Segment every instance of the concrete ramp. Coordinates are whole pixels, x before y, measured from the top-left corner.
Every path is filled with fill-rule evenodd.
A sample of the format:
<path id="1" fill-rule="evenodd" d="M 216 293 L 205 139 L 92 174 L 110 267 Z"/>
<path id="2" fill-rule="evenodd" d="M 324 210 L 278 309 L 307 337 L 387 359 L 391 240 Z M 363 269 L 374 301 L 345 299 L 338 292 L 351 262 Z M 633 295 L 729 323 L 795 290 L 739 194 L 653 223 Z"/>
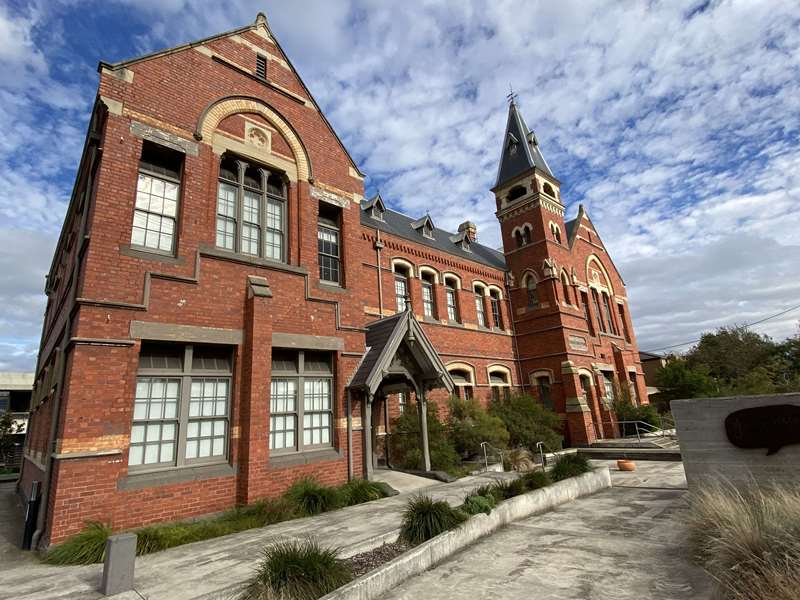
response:
<path id="1" fill-rule="evenodd" d="M 401 494 L 409 492 L 413 492 L 434 486 L 443 485 L 443 482 L 402 472 L 385 469 L 376 469 L 373 473 L 372 480 L 382 482 L 390 486 Z"/>

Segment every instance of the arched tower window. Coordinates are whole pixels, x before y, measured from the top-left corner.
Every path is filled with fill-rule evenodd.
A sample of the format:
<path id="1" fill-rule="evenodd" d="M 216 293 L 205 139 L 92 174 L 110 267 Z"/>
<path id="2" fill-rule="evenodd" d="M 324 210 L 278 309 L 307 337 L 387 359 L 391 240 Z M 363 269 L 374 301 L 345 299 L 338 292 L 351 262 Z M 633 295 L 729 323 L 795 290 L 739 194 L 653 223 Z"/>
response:
<path id="1" fill-rule="evenodd" d="M 566 273 L 562 271 L 561 275 L 561 279 L 562 289 L 564 297 L 564 302 L 568 304 L 572 304 L 572 301 L 570 291 L 570 286 L 568 277 Z"/>
<path id="2" fill-rule="evenodd" d="M 549 183 L 545 182 L 544 181 L 542 188 L 544 193 L 552 197 L 556 197 L 554 191 L 552 187 Z"/>
<path id="3" fill-rule="evenodd" d="M 514 234 L 516 244 L 518 248 L 523 246 L 524 244 L 523 235 L 521 231 L 517 229 Z"/>
<path id="4" fill-rule="evenodd" d="M 530 244 L 532 240 L 532 231 L 530 226 L 527 225 L 522 228 L 522 237 L 524 245 Z"/>
<path id="5" fill-rule="evenodd" d="M 539 302 L 537 290 L 537 283 L 536 278 L 532 275 L 528 275 L 526 281 L 527 303 L 528 308 L 535 308 L 539 306 Z"/>
<path id="6" fill-rule="evenodd" d="M 523 196 L 528 192 L 524 186 L 514 186 L 509 192 L 507 196 L 507 201 L 510 202 Z"/>

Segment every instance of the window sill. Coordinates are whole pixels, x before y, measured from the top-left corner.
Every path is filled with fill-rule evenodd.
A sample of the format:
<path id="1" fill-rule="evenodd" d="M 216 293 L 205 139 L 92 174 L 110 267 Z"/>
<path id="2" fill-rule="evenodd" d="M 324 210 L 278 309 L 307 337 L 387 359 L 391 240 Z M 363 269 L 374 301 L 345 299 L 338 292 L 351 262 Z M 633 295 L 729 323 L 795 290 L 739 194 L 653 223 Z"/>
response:
<path id="1" fill-rule="evenodd" d="M 269 463 L 270 467 L 279 468 L 285 468 L 300 465 L 311 464 L 328 461 L 337 460 L 343 458 L 342 453 L 333 448 L 294 453 L 273 455 L 269 456 Z"/>
<path id="2" fill-rule="evenodd" d="M 242 264 L 258 266 L 285 272 L 303 275 L 308 275 L 308 271 L 303 267 L 296 266 L 268 259 L 237 253 L 203 244 L 200 248 L 201 255 Z"/>
<path id="3" fill-rule="evenodd" d="M 135 258 L 163 262 L 168 264 L 179 265 L 185 264 L 185 259 L 176 256 L 170 253 L 161 252 L 143 247 L 124 244 L 119 245 L 119 254 Z"/>
<path id="4" fill-rule="evenodd" d="M 348 290 L 340 284 L 321 280 L 318 282 L 319 288 L 323 291 L 337 293 L 347 293 Z"/>
<path id="5" fill-rule="evenodd" d="M 215 464 L 181 467 L 172 468 L 158 471 L 140 472 L 129 473 L 127 477 L 118 480 L 117 489 L 123 491 L 129 491 L 172 484 L 206 480 L 213 478 L 234 476 L 238 470 L 228 463 Z"/>

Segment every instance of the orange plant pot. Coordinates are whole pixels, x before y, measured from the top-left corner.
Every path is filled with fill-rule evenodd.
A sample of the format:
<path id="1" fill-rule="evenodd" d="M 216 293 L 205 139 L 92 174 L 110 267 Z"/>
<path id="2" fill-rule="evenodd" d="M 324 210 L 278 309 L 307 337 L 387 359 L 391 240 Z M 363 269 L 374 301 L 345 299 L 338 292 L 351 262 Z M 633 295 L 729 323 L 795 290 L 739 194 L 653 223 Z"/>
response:
<path id="1" fill-rule="evenodd" d="M 627 459 L 621 459 L 617 461 L 617 466 L 620 471 L 636 471 L 636 466 L 634 461 Z"/>

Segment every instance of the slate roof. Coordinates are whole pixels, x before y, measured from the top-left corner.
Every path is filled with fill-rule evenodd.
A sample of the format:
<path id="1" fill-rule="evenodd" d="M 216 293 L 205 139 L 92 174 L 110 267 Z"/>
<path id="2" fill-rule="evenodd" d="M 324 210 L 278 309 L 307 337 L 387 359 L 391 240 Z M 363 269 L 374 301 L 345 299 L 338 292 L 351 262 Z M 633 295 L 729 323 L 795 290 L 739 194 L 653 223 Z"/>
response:
<path id="1" fill-rule="evenodd" d="M 564 223 L 565 224 L 566 236 L 568 240 L 572 238 L 573 232 L 578 224 L 578 218 L 576 218 Z"/>
<path id="2" fill-rule="evenodd" d="M 458 235 L 439 228 L 433 227 L 433 239 L 423 236 L 421 229 L 415 229 L 414 225 L 417 220 L 387 208 L 384 213 L 383 221 L 372 218 L 368 209 L 373 203 L 374 198 L 362 205 L 361 216 L 361 224 L 371 228 L 376 228 L 383 232 L 448 253 L 463 259 L 478 262 L 494 268 L 505 270 L 506 266 L 503 253 L 489 247 L 476 242 L 469 243 L 470 251 L 463 250 L 458 243 L 451 242 L 451 237 Z"/>
<path id="3" fill-rule="evenodd" d="M 512 101 L 509 107 L 508 117 L 495 186 L 496 187 L 534 167 L 550 176 L 555 178 L 540 150 L 535 134 L 529 129 L 522 116 L 516 103 Z M 512 147 L 516 147 L 516 151 L 512 151 Z"/>
<path id="4" fill-rule="evenodd" d="M 403 317 L 404 313 L 396 313 L 396 314 L 371 323 L 367 326 L 366 343 L 367 350 L 356 372 L 353 376 L 349 384 L 350 387 L 360 387 L 366 385 L 367 379 L 372 371 L 382 351 L 392 334 L 399 320 Z"/>

